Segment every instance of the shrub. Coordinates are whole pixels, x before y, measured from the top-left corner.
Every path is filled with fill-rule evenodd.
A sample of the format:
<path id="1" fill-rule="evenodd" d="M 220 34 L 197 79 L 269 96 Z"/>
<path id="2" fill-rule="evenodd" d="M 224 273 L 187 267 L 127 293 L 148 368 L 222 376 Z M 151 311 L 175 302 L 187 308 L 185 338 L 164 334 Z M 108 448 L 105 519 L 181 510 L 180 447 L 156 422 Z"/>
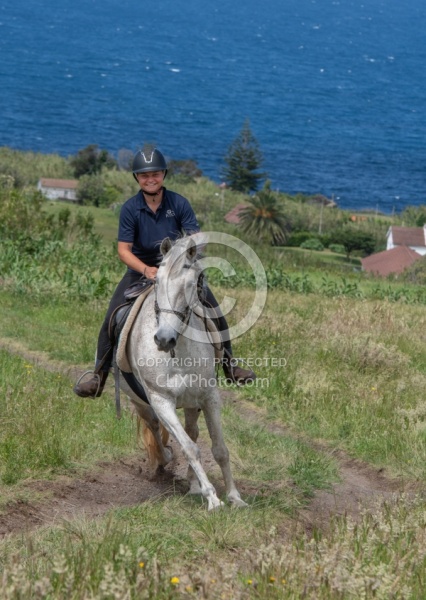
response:
<path id="1" fill-rule="evenodd" d="M 300 247 L 302 243 L 312 238 L 313 234 L 307 231 L 299 231 L 292 233 L 289 237 L 286 245 L 293 247 Z"/>
<path id="2" fill-rule="evenodd" d="M 24 192 L 17 189 L 13 189 L 9 187 L 0 188 L 0 239 L 7 239 L 16 240 L 25 237 L 33 237 L 39 232 L 50 228 L 50 224 L 47 221 L 47 216 L 42 209 L 45 203 L 45 199 L 40 192 L 29 190 Z"/>
<path id="3" fill-rule="evenodd" d="M 106 178 L 99 174 L 94 174 L 92 175 L 83 175 L 79 180 L 77 191 L 77 197 L 80 204 L 87 205 L 92 205 L 97 207 L 102 206 L 109 206 L 121 200 L 121 193 L 112 185 L 106 185 Z"/>
<path id="4" fill-rule="evenodd" d="M 341 244 L 333 243 L 328 246 L 330 251 L 335 253 L 344 254 L 345 254 L 345 249 L 343 245 Z"/>
<path id="5" fill-rule="evenodd" d="M 318 239 L 320 239 L 321 243 L 323 244 L 324 248 L 328 248 L 330 244 L 334 243 L 329 234 L 321 234 Z"/>
<path id="6" fill-rule="evenodd" d="M 404 271 L 402 275 L 402 279 L 407 282 L 412 283 L 418 285 L 426 286 L 426 257 L 424 257 L 417 261 Z"/>
<path id="7" fill-rule="evenodd" d="M 309 239 L 308 239 L 300 245 L 301 248 L 309 250 L 323 251 L 324 247 L 320 240 L 317 238 L 311 238 Z"/>

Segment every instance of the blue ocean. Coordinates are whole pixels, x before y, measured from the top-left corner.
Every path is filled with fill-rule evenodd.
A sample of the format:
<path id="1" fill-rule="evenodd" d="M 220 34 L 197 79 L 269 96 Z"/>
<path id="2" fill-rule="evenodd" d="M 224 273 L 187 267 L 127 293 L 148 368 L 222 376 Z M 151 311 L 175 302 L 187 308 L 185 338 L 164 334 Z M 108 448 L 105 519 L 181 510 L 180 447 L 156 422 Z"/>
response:
<path id="1" fill-rule="evenodd" d="M 219 183 L 226 152 L 247 118 L 260 146 L 266 171 L 274 189 L 288 192 L 321 193 L 334 198 L 342 208 L 398 212 L 406 206 L 426 203 L 426 2 L 422 0 L 248 0 L 241 1 L 163 0 L 144 2 L 136 0 L 1 0 L 0 13 L 0 145 L 18 149 L 70 155 L 92 142 L 116 155 L 122 148 L 134 150 L 145 142 L 155 142 L 169 158 L 194 158 L 204 173 Z"/>

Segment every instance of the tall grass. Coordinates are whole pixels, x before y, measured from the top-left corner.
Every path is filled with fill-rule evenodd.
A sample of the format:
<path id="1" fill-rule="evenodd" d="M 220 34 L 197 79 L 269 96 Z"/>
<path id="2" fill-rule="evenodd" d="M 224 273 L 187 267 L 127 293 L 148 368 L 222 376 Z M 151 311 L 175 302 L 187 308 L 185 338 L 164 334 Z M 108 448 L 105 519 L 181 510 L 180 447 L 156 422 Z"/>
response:
<path id="1" fill-rule="evenodd" d="M 426 549 L 424 499 L 406 496 L 378 504 L 356 523 L 349 518 L 335 520 L 326 536 L 307 537 L 301 532 L 295 539 L 282 531 L 278 514 L 271 508 L 253 506 L 248 514 L 243 511 L 223 511 L 207 514 L 177 498 L 147 503 L 142 507 L 111 512 L 108 518 L 95 522 L 79 521 L 0 542 L 2 573 L 0 592 L 4 600 L 31 600 L 44 597 L 50 600 L 123 599 L 155 598 L 161 600 L 196 598 L 240 600 L 251 598 L 278 600 L 282 599 L 337 600 L 348 598 L 413 600 L 424 598 Z"/>
<path id="2" fill-rule="evenodd" d="M 115 458 L 134 449 L 135 425 L 128 414 L 120 421 L 115 420 L 113 407 L 105 401 L 93 400 L 88 402 L 78 398 L 72 393 L 72 381 L 61 373 L 50 373 L 16 356 L 0 350 L 0 482 L 10 485 L 29 478 L 45 477 L 65 472 L 71 468 L 93 465 L 96 461 Z"/>
<path id="3" fill-rule="evenodd" d="M 13 177 L 16 188 L 31 185 L 35 186 L 41 177 L 52 178 L 73 178 L 73 170 L 68 160 L 56 154 L 44 154 L 33 152 L 24 152 L 5 147 L 0 147 L 0 175 Z"/>
<path id="4" fill-rule="evenodd" d="M 8 240 L 0 241 L 0 272 L 3 278 L 3 288 L 38 295 L 52 294 L 66 298 L 73 297 L 83 299 L 109 297 L 123 270 L 123 265 L 118 261 L 115 245 L 105 248 L 96 238 L 81 240 L 73 244 L 63 240 L 54 240 L 42 238 L 24 242 Z M 408 284 L 373 281 L 360 275 L 352 276 L 327 275 L 323 272 L 290 272 L 277 263 L 266 267 L 266 274 L 269 289 L 285 290 L 302 294 L 318 294 L 330 297 L 339 297 L 344 296 L 362 299 L 376 299 L 409 304 L 426 304 L 426 291 L 424 287 Z M 245 267 L 236 267 L 236 274 L 231 277 L 216 269 L 209 269 L 208 278 L 211 285 L 235 288 L 244 287 L 254 288 L 256 284 L 254 274 Z"/>
<path id="5" fill-rule="evenodd" d="M 266 409 L 269 414 L 314 437 L 326 439 L 371 463 L 387 467 L 399 473 L 424 479 L 426 451 L 424 390 L 426 383 L 426 353 L 424 343 L 425 315 L 422 307 L 397 305 L 386 302 L 366 301 L 344 297 L 339 299 L 271 292 L 268 299 L 268 307 L 254 328 L 234 344 L 234 354 L 258 361 L 257 375 L 268 380 L 269 386 L 244 390 L 244 395 Z M 240 291 L 233 290 L 232 295 L 237 298 L 241 315 L 249 302 Z M 281 366 L 273 366 L 268 360 L 272 357 L 283 359 Z"/>

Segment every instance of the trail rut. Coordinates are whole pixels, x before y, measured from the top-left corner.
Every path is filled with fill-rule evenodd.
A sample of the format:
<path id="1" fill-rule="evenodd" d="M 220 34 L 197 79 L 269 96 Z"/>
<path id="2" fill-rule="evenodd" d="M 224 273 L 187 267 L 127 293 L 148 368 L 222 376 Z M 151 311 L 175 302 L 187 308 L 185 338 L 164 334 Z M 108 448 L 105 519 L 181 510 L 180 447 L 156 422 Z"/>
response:
<path id="1" fill-rule="evenodd" d="M 47 499 L 36 502 L 16 502 L 9 505 L 0 515 L 0 537 L 33 529 L 42 525 L 55 524 L 78 517 L 92 518 L 100 516 L 112 508 L 129 507 L 173 493 L 184 493 L 188 490 L 185 478 L 187 465 L 176 442 L 172 438 L 171 442 L 175 458 L 163 475 L 151 478 L 147 463 L 142 455 L 128 457 L 112 463 L 102 463 L 83 477 L 62 477 L 54 481 L 33 481 L 27 485 L 30 490 L 47 495 Z M 314 529 L 327 529 L 333 516 L 348 515 L 355 519 L 359 517 L 361 507 L 367 508 L 382 499 L 413 490 L 415 483 L 389 477 L 384 471 L 352 458 L 340 450 L 334 450 L 322 443 L 299 437 L 319 452 L 331 454 L 338 465 L 340 481 L 329 490 L 319 490 L 307 507 L 299 511 L 296 521 L 297 528 L 309 533 Z M 52 372 L 60 372 L 75 380 L 82 372 L 81 368 L 50 360 L 46 354 L 29 350 L 13 340 L 0 340 L 0 348 L 18 355 L 42 368 Z M 281 424 L 268 421 L 262 411 L 247 402 L 243 401 L 230 391 L 224 391 L 222 395 L 224 402 L 230 402 L 247 422 L 260 423 L 274 434 L 295 437 L 295 433 Z M 199 439 L 199 445 L 206 470 L 210 470 L 216 466 L 206 440 Z M 238 481 L 239 489 L 244 497 L 244 484 Z M 214 483 L 222 494 L 220 478 Z"/>

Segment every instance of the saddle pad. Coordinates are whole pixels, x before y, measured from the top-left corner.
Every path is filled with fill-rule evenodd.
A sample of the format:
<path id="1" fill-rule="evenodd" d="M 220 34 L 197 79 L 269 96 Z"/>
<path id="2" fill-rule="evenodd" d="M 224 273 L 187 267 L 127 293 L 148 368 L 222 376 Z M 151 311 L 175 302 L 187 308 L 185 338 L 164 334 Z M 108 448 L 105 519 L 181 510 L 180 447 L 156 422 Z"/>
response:
<path id="1" fill-rule="evenodd" d="M 154 289 L 151 286 L 148 290 L 137 297 L 132 308 L 131 309 L 121 332 L 117 345 L 116 362 L 120 370 L 127 373 L 133 373 L 127 358 L 126 348 L 128 336 L 135 320 L 143 303 L 149 294 Z"/>
<path id="2" fill-rule="evenodd" d="M 137 297 L 134 305 L 131 310 L 119 337 L 116 356 L 117 365 L 122 372 L 129 373 L 133 373 L 127 357 L 126 346 L 127 348 L 127 340 L 135 319 L 144 301 L 153 288 L 151 288 L 146 292 Z M 214 347 L 216 360 L 221 361 L 223 357 L 223 347 L 221 334 L 214 323 L 210 318 L 205 318 L 198 310 L 193 312 L 194 314 L 205 321 L 206 326 L 211 338 L 211 343 Z"/>

